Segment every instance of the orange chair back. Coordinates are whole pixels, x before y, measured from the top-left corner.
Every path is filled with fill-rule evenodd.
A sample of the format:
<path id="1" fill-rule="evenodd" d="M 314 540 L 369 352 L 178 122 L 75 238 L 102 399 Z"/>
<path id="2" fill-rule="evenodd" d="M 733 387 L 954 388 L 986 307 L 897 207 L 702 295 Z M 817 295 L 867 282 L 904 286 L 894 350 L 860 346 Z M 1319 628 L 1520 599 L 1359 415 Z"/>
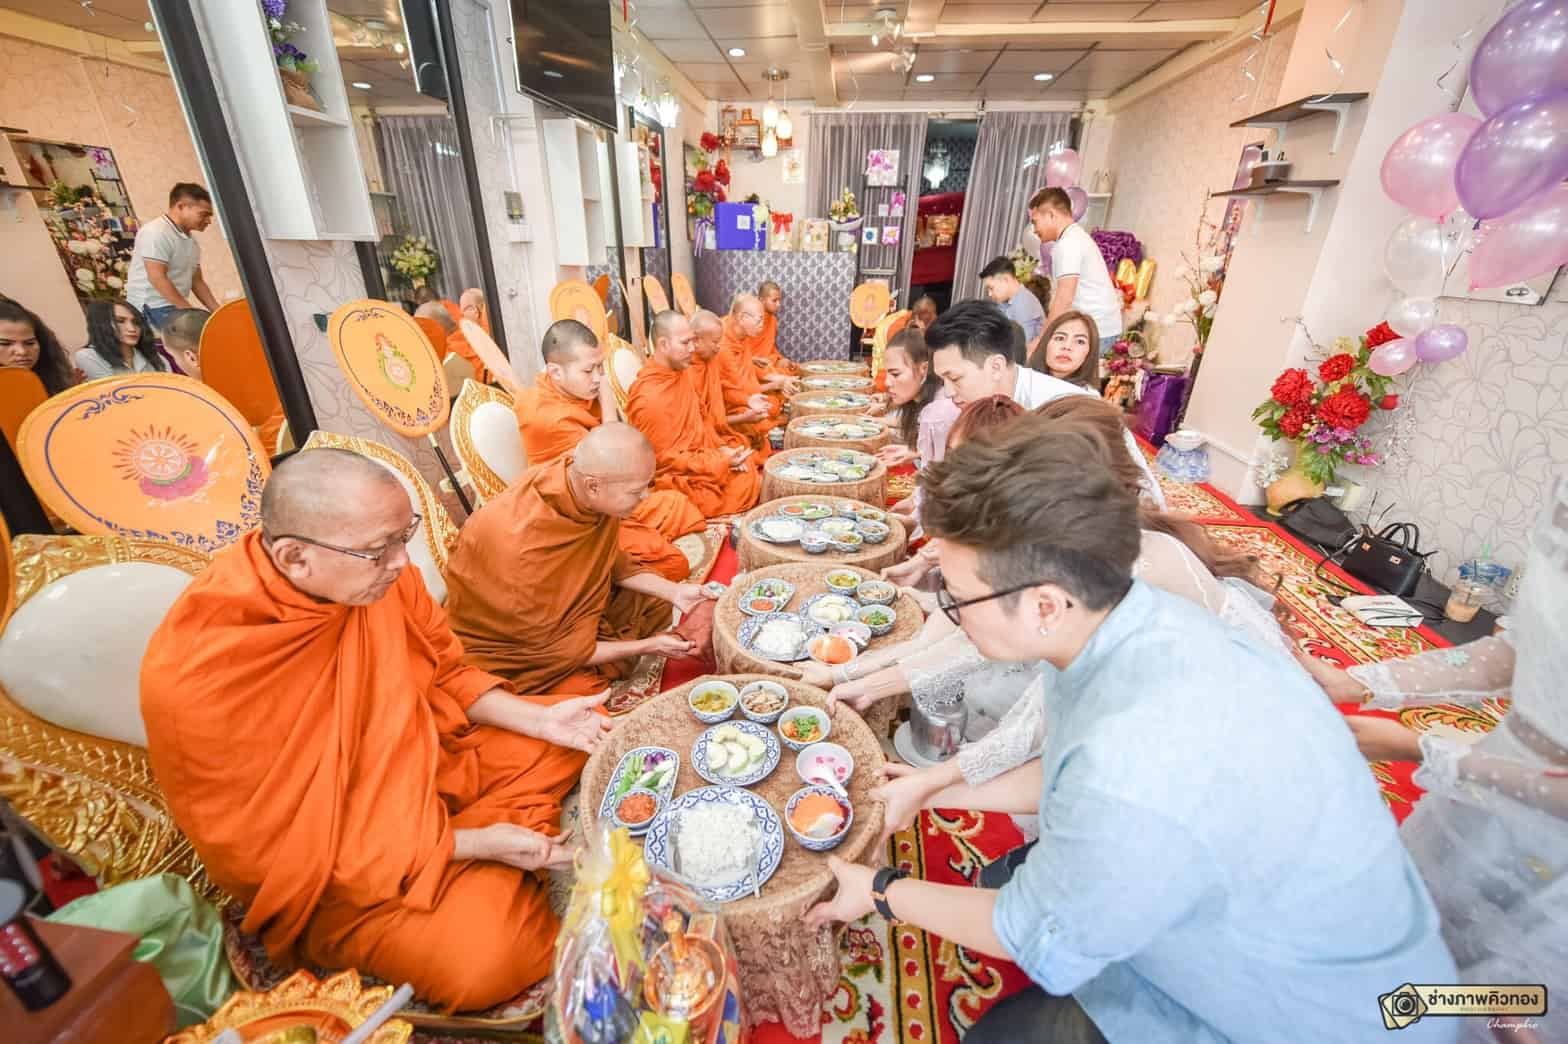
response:
<path id="1" fill-rule="evenodd" d="M 438 321 L 427 317 L 415 316 L 414 320 L 429 340 L 439 359 L 444 359 L 448 351 L 446 344 L 448 335 L 446 331 Z"/>
<path id="2" fill-rule="evenodd" d="M 262 425 L 280 409 L 280 401 L 252 312 L 245 299 L 225 303 L 213 313 L 203 330 L 199 351 L 202 380 L 237 409 L 253 427 Z"/>
<path id="3" fill-rule="evenodd" d="M 609 305 L 610 299 L 611 280 L 608 274 L 602 274 L 595 279 L 592 285 L 593 290 L 597 293 L 606 309 Z"/>
<path id="4" fill-rule="evenodd" d="M 30 370 L 15 368 L 0 368 L 0 430 L 15 451 L 18 441 L 18 433 L 25 417 L 48 398 L 47 390 L 37 376 Z"/>

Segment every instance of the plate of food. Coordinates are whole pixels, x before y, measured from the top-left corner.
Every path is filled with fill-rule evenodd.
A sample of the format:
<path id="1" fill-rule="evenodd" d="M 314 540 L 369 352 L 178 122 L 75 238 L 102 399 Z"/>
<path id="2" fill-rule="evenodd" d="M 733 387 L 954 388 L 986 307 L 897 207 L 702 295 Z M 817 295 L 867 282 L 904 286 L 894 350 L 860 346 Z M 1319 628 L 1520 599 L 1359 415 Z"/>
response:
<path id="1" fill-rule="evenodd" d="M 784 851 L 784 830 L 778 814 L 759 795 L 736 787 L 712 786 L 694 789 L 669 804 L 648 829 L 644 850 L 646 861 L 687 881 L 705 898 L 716 904 L 746 897 L 769 880 L 779 866 Z"/>
<path id="2" fill-rule="evenodd" d="M 866 369 L 865 364 L 847 360 L 815 360 L 799 364 L 800 371 L 809 374 L 848 374 L 852 375 L 864 373 Z"/>
<path id="3" fill-rule="evenodd" d="M 805 522 L 811 522 L 830 517 L 834 512 L 831 504 L 821 502 L 807 501 L 809 502 L 786 504 L 779 508 L 778 514 L 787 518 L 798 519 Z"/>
<path id="4" fill-rule="evenodd" d="M 811 405 L 827 409 L 854 411 L 864 409 L 870 406 L 872 401 L 870 397 L 864 394 L 848 391 L 826 396 L 813 401 Z"/>
<path id="5" fill-rule="evenodd" d="M 856 531 L 857 522 L 853 519 L 842 517 L 824 519 L 817 527 L 822 531 L 832 536 L 838 536 Z"/>
<path id="6" fill-rule="evenodd" d="M 832 593 L 825 593 L 814 596 L 803 605 L 800 612 L 801 617 L 826 629 L 854 620 L 859 606 L 853 599 L 844 594 Z"/>
<path id="7" fill-rule="evenodd" d="M 795 586 L 789 582 L 781 579 L 771 578 L 765 578 L 754 583 L 744 592 L 747 598 L 762 598 L 781 599 L 786 602 L 793 596 L 796 590 Z"/>
<path id="8" fill-rule="evenodd" d="M 848 440 L 860 440 L 873 438 L 881 432 L 880 426 L 869 422 L 833 421 L 811 420 L 801 424 L 799 430 L 801 434 L 814 438 Z"/>
<path id="9" fill-rule="evenodd" d="M 656 746 L 642 746 L 628 751 L 618 762 L 603 796 L 599 811 L 599 821 L 612 821 L 622 801 L 635 790 L 655 792 L 666 802 L 673 796 L 681 760 L 674 750 Z M 646 821 L 641 828 L 628 826 L 635 837 L 647 830 Z"/>
<path id="10" fill-rule="evenodd" d="M 752 785 L 767 777 L 779 765 L 780 749 L 777 738 L 763 725 L 748 721 L 736 721 L 708 728 L 698 738 L 691 751 L 693 769 L 705 780 L 714 784 L 743 787 Z"/>
<path id="11" fill-rule="evenodd" d="M 781 514 L 766 517 L 753 521 L 749 527 L 753 536 L 773 544 L 789 544 L 797 542 L 805 528 L 805 523 L 802 519 Z"/>
<path id="12" fill-rule="evenodd" d="M 772 613 L 752 617 L 742 623 L 737 636 L 741 646 L 756 656 L 777 662 L 796 662 L 807 658 L 807 642 L 821 632 L 821 627 L 792 613 Z"/>
<path id="13" fill-rule="evenodd" d="M 872 578 L 861 574 L 852 569 L 842 568 L 830 569 L 825 576 L 824 581 L 830 591 L 852 597 L 862 582 Z"/>
<path id="14" fill-rule="evenodd" d="M 869 378 L 855 376 L 833 375 L 804 377 L 803 384 L 806 388 L 817 390 L 853 391 L 862 392 L 870 389 L 873 385 L 873 381 Z"/>
<path id="15" fill-rule="evenodd" d="M 831 719 L 825 711 L 811 706 L 801 705 L 789 709 L 782 715 L 777 727 L 781 737 L 790 748 L 798 752 L 813 744 L 825 740 L 831 731 Z"/>

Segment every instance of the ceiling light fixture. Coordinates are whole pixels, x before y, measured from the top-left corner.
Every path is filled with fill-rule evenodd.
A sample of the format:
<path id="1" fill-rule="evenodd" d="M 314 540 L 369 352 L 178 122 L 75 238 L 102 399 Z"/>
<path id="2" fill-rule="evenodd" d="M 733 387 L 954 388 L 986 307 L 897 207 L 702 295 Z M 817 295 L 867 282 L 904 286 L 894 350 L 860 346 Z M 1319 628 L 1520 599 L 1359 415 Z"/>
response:
<path id="1" fill-rule="evenodd" d="M 351 86 L 358 89 L 367 90 L 372 89 L 372 83 L 360 81 L 351 82 Z"/>
<path id="2" fill-rule="evenodd" d="M 778 138 L 783 141 L 791 141 L 793 137 L 793 126 L 791 118 L 787 109 L 781 111 L 779 117 L 775 130 Z"/>
<path id="3" fill-rule="evenodd" d="M 762 77 L 769 82 L 768 98 L 762 112 L 762 125 L 766 131 L 774 130 L 778 123 L 780 115 L 780 108 L 773 96 L 775 84 L 788 79 L 788 72 L 771 65 L 767 70 L 763 72 Z"/>
<path id="4" fill-rule="evenodd" d="M 660 94 L 656 103 L 656 109 L 660 124 L 667 130 L 675 127 L 679 118 L 680 110 L 679 100 L 667 84 Z"/>
<path id="5" fill-rule="evenodd" d="M 1047 82 L 1054 79 L 1054 75 L 1050 73 L 1038 73 L 1033 76 L 1033 80 L 1040 82 Z"/>
<path id="6" fill-rule="evenodd" d="M 771 158 L 777 155 L 779 147 L 778 138 L 775 129 L 770 127 L 766 131 L 761 143 L 761 155 L 766 158 Z"/>
<path id="7" fill-rule="evenodd" d="M 925 73 L 915 76 L 915 80 L 920 83 L 928 83 L 933 82 L 935 78 L 933 74 Z"/>
<path id="8" fill-rule="evenodd" d="M 400 41 L 395 41 L 392 45 L 392 50 L 395 54 L 400 55 L 404 54 L 406 49 L 405 45 Z"/>
<path id="9" fill-rule="evenodd" d="M 741 47 L 730 47 L 727 52 L 728 56 L 732 58 L 742 58 L 746 56 L 746 50 Z"/>

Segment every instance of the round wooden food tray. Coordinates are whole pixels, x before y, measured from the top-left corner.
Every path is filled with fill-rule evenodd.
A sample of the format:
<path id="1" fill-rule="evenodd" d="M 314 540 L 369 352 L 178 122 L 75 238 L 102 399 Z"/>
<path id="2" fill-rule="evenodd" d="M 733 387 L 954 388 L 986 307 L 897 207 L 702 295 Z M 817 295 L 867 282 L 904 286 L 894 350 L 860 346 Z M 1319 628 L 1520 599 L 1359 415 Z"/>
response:
<path id="1" fill-rule="evenodd" d="M 837 496 L 879 506 L 886 503 L 886 467 L 879 460 L 865 478 L 854 482 L 824 483 L 806 482 L 780 478 L 777 472 L 795 456 L 808 451 L 787 449 L 771 454 L 764 467 L 764 480 L 760 503 L 791 496 Z"/>
<path id="2" fill-rule="evenodd" d="M 869 376 L 870 372 L 868 364 L 844 360 L 836 361 L 828 360 L 802 362 L 797 365 L 803 375 L 858 376 Z"/>
<path id="3" fill-rule="evenodd" d="M 814 417 L 803 417 L 792 420 L 786 430 L 784 448 L 789 449 L 817 447 L 827 449 L 842 449 L 873 453 L 889 443 L 891 437 L 890 432 L 875 419 L 846 414 L 822 414 Z M 876 423 L 881 428 L 877 435 L 864 439 L 840 439 L 810 436 L 801 432 L 800 428 L 804 425 L 822 422 L 859 422 Z"/>
<path id="4" fill-rule="evenodd" d="M 740 600 L 749 588 L 760 579 L 777 578 L 795 585 L 797 591 L 783 611 L 794 612 L 811 597 L 828 591 L 824 576 L 833 568 L 850 568 L 867 579 L 875 578 L 877 574 L 861 568 L 794 563 L 770 566 L 738 574 L 717 604 L 713 632 L 714 651 L 720 674 L 763 674 L 798 679 L 797 665 L 772 661 L 754 655 L 740 646 L 738 636 L 739 627 L 747 617 L 740 609 Z M 913 638 L 923 626 L 924 616 L 914 600 L 901 591 L 893 605 L 897 618 L 894 628 L 886 635 L 872 640 L 870 649 L 875 650 Z M 886 735 L 901 702 L 893 698 L 876 701 L 864 717 L 868 726 L 879 736 Z M 810 664 L 816 661 L 806 660 L 800 664 Z"/>
<path id="5" fill-rule="evenodd" d="M 853 565 L 876 573 L 905 559 L 907 535 L 902 524 L 889 515 L 885 520 L 890 529 L 889 537 L 880 544 L 865 544 L 858 552 L 847 554 L 830 549 L 820 554 L 809 554 L 797 544 L 775 544 L 756 537 L 750 530 L 751 522 L 779 513 L 786 504 L 811 502 L 832 504 L 836 508 L 842 504 L 881 508 L 881 504 L 871 504 L 818 494 L 814 496 L 791 497 L 769 502 L 751 511 L 740 522 L 738 540 L 739 570 L 746 571 L 770 565 L 795 562 L 817 565 Z"/>
<path id="6" fill-rule="evenodd" d="M 851 393 L 832 390 L 802 391 L 791 397 L 788 404 L 791 418 L 797 418 L 825 414 L 842 414 L 848 412 L 843 407 L 820 405 L 825 401 L 849 394 L 868 394 L 863 392 Z"/>

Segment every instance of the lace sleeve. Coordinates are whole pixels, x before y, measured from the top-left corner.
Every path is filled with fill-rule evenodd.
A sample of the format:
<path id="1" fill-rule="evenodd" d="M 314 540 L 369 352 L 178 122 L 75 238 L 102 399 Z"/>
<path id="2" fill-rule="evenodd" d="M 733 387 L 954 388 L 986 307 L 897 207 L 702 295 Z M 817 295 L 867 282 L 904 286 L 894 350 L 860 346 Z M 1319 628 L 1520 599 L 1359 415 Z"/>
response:
<path id="1" fill-rule="evenodd" d="M 985 663 L 985 659 L 960 628 L 953 627 L 933 641 L 901 662 L 913 698 L 918 702 L 934 701 L 942 703 L 962 693 L 965 678 Z"/>
<path id="2" fill-rule="evenodd" d="M 1044 675 L 1039 673 L 993 731 L 977 742 L 965 744 L 957 755 L 959 768 L 967 784 L 978 786 L 1022 764 L 1040 751 L 1045 735 L 1044 692 Z"/>
<path id="3" fill-rule="evenodd" d="M 1568 773 L 1545 769 L 1538 765 L 1479 751 L 1467 743 L 1426 733 L 1419 740 L 1423 758 L 1421 766 L 1412 777 L 1412 782 L 1429 792 L 1440 793 L 1462 792 L 1463 801 L 1497 810 L 1497 804 L 1510 801 L 1539 810 L 1557 819 L 1568 820 Z"/>
<path id="4" fill-rule="evenodd" d="M 1512 683 L 1515 659 L 1515 648 L 1505 632 L 1500 636 L 1490 636 L 1454 648 L 1438 649 L 1399 660 L 1353 666 L 1346 672 L 1372 694 L 1367 706 L 1387 710 L 1437 703 L 1479 703 L 1482 699 L 1506 694 Z"/>

